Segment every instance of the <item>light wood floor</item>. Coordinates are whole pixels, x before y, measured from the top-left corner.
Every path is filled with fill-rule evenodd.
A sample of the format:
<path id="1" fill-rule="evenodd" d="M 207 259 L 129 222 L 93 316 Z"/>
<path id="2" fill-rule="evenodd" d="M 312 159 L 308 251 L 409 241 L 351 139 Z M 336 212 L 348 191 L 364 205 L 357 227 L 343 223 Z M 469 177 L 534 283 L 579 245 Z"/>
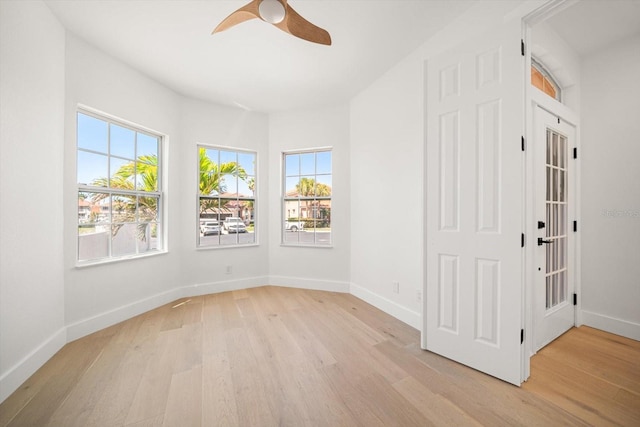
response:
<path id="1" fill-rule="evenodd" d="M 180 300 L 68 344 L 0 406 L 0 426 L 368 426 L 409 426 L 450 425 L 460 426 L 571 425 L 640 425 L 640 343 L 583 327 L 571 331 L 532 358 L 532 378 L 520 389 L 420 349 L 419 332 L 350 295 L 275 287 L 264 287 Z"/>

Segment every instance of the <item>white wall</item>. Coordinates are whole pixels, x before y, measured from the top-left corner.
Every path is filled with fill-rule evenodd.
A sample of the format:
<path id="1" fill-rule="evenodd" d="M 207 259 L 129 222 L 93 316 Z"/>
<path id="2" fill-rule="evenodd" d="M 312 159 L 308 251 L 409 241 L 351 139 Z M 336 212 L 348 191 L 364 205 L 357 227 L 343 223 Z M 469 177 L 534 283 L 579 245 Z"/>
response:
<path id="1" fill-rule="evenodd" d="M 582 297 L 583 319 L 585 324 L 640 340 L 640 168 L 638 162 L 640 155 L 640 86 L 637 81 L 640 74 L 640 35 L 617 43 L 601 51 L 583 58 L 582 79 L 582 120 L 580 161 L 582 174 L 582 223 L 579 228 L 582 233 Z"/>
<path id="2" fill-rule="evenodd" d="M 416 295 L 423 287 L 423 255 L 424 181 L 423 114 L 422 65 L 420 60 L 403 62 L 354 99 L 351 105 L 351 210 L 352 214 L 351 235 L 351 284 L 353 293 L 402 319 L 416 328 L 420 327 L 421 304 Z M 392 282 L 399 282 L 399 294 L 393 293 Z"/>
<path id="3" fill-rule="evenodd" d="M 270 284 L 286 286 L 307 287 L 347 292 L 349 288 L 349 264 L 350 244 L 349 229 L 353 221 L 357 221 L 362 214 L 350 211 L 350 184 L 349 109 L 345 106 L 312 111 L 271 114 L 269 122 L 269 200 L 269 264 Z M 333 147 L 332 154 L 332 248 L 281 246 L 282 212 L 281 200 L 282 194 L 282 152 L 315 148 Z"/>
<path id="4" fill-rule="evenodd" d="M 180 250 L 183 244 L 177 233 L 184 214 L 180 208 L 183 180 L 180 164 L 183 155 L 178 130 L 180 97 L 166 88 L 68 33 L 66 47 L 66 82 L 64 202 L 65 243 L 64 248 L 66 324 L 70 326 L 69 333 L 71 340 L 122 319 L 124 315 L 133 315 L 166 301 L 156 296 L 168 293 L 164 299 L 171 300 L 173 290 L 184 284 L 180 275 Z M 80 268 L 76 268 L 76 217 L 77 205 L 75 120 L 78 105 L 87 106 L 169 136 L 165 141 L 164 162 L 168 176 L 165 182 L 167 228 L 172 246 L 167 254 L 132 261 L 114 262 Z"/>
<path id="5" fill-rule="evenodd" d="M 0 228 L 2 237 L 0 244 L 0 402 L 65 343 L 64 318 L 64 291 L 62 253 L 63 240 L 62 221 L 62 179 L 64 126 L 64 30 L 45 5 L 39 2 L 2 2 L 0 4 Z"/>

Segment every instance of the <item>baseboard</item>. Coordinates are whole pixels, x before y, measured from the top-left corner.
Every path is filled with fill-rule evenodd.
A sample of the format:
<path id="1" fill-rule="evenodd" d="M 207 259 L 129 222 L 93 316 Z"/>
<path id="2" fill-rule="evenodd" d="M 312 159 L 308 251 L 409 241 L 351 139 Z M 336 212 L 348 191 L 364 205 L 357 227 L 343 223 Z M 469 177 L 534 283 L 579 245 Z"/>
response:
<path id="1" fill-rule="evenodd" d="M 341 281 L 321 280 L 302 278 L 283 276 L 269 276 L 268 281 L 268 285 L 317 290 L 333 292 L 348 293 L 350 288 L 349 283 Z"/>
<path id="2" fill-rule="evenodd" d="M 21 360 L 0 377 L 0 402 L 2 402 L 16 390 L 67 343 L 66 328 L 61 328 L 30 353 Z"/>
<path id="3" fill-rule="evenodd" d="M 183 297 L 192 297 L 231 291 L 259 287 L 268 284 L 268 276 L 257 276 L 255 277 L 206 283 L 197 284 L 183 287 Z"/>
<path id="4" fill-rule="evenodd" d="M 174 288 L 174 289 L 157 294 L 113 309 L 76 322 L 67 326 L 67 342 L 70 342 L 113 325 L 149 311 L 180 298 L 184 297 L 184 288 Z"/>
<path id="5" fill-rule="evenodd" d="M 421 331 L 422 325 L 421 314 L 410 310 L 390 300 L 372 292 L 369 290 L 351 282 L 350 289 L 351 294 L 376 307 L 388 314 Z"/>
<path id="6" fill-rule="evenodd" d="M 640 324 L 619 319 L 600 314 L 582 310 L 582 324 L 588 326 L 621 336 L 640 341 Z"/>

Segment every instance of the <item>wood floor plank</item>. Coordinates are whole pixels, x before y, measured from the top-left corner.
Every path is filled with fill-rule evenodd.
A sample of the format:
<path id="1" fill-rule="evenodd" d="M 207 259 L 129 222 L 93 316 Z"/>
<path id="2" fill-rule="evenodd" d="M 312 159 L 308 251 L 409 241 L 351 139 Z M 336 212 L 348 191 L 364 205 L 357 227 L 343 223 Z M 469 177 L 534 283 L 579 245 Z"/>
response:
<path id="1" fill-rule="evenodd" d="M 533 426 L 640 425 L 640 342 L 584 327 L 573 329 L 531 359 L 531 377 L 520 389 L 420 348 L 419 332 L 353 296 L 339 293 L 277 287 L 263 287 L 181 299 L 66 345 L 0 406 L 0 426 L 160 426 L 164 425 L 239 426 L 420 426 L 439 425 Z"/>
<path id="2" fill-rule="evenodd" d="M 172 344 L 179 333 L 178 328 L 160 331 L 153 346 L 149 350 L 147 363 L 133 399 L 124 424 L 132 424 L 156 417 L 164 414 L 173 372 L 176 355 Z"/>
<path id="3" fill-rule="evenodd" d="M 229 354 L 227 347 L 223 317 L 223 311 L 218 299 L 206 298 L 203 309 L 203 338 L 202 349 L 203 367 L 202 390 L 202 426 L 232 426 L 239 425 L 238 414 L 238 409 L 235 398 L 235 393 L 231 371 L 231 366 Z"/>
<path id="4" fill-rule="evenodd" d="M 200 427 L 202 420 L 202 366 L 196 366 L 189 370 L 176 372 L 172 377 L 162 425 L 168 427 L 178 426 L 183 427 Z"/>

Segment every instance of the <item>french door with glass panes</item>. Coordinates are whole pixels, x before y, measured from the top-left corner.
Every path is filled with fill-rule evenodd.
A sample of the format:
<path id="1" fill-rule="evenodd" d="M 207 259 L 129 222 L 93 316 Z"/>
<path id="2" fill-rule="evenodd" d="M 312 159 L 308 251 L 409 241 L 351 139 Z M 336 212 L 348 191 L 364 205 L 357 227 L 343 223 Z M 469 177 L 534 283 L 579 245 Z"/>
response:
<path id="1" fill-rule="evenodd" d="M 534 294 L 535 352 L 571 328 L 575 323 L 574 292 L 574 250 L 573 223 L 575 203 L 575 182 L 572 164 L 573 160 L 572 155 L 575 144 L 575 128 L 542 108 L 536 106 L 535 117 L 535 202 L 537 229 L 535 259 L 536 276 Z"/>

